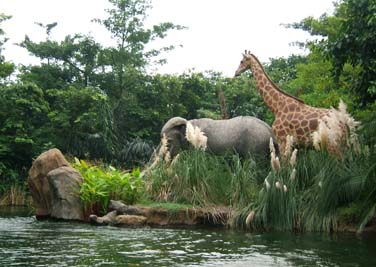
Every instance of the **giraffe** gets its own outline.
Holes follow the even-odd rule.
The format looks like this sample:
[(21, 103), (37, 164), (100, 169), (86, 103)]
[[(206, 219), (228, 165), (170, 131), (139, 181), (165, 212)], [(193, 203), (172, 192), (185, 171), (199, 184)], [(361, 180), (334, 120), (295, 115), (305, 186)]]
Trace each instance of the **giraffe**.
[[(286, 159), (288, 146), (290, 136), (293, 141), (293, 146), (298, 146), (309, 147), (315, 144), (313, 139), (314, 135), (320, 129), (321, 123), (331, 123), (329, 119), (337, 114), (335, 109), (316, 108), (305, 104), (303, 100), (288, 94), (280, 89), (277, 85), (274, 84), (265, 72), (259, 60), (254, 55), (246, 51), (245, 52), (239, 66), (234, 75), (237, 76), (249, 69), (250, 69), (256, 81), (258, 91), (268, 108), (271, 110), (275, 117), (272, 127), (273, 133), (277, 139), (282, 159)], [(326, 145), (328, 152), (336, 156), (340, 156), (340, 145), (345, 137), (345, 133), (340, 134), (339, 141), (336, 145)], [(345, 113), (346, 118), (344, 120), (335, 122), (342, 132), (346, 131), (347, 120), (351, 120), (349, 115)]]

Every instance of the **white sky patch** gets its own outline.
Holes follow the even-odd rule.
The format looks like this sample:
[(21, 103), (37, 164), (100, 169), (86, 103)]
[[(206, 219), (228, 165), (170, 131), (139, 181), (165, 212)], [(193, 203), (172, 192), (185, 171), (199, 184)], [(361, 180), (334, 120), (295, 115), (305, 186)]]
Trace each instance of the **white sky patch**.
[[(164, 40), (155, 42), (150, 46), (155, 47), (167, 45), (183, 45), (165, 55), (169, 63), (154, 70), (160, 73), (180, 74), (187, 70), (204, 71), (211, 70), (222, 73), (226, 76), (232, 76), (241, 58), (241, 53), (247, 48), (263, 62), (267, 62), (270, 58), (287, 57), (292, 54), (301, 54), (306, 52), (290, 44), (297, 41), (304, 41), (310, 37), (308, 33), (299, 30), (287, 29), (280, 24), (298, 22), (309, 16), (317, 18), (324, 13), (331, 13), (334, 9), (333, 0), (265, 0), (261, 1), (249, 0), (152, 0), (153, 8), (149, 10), (149, 16), (146, 25), (150, 25), (169, 21), (189, 28), (186, 30), (171, 32)], [(58, 21), (58, 26), (52, 30), (51, 39), (60, 41), (68, 34), (72, 35), (76, 33), (91, 34), (95, 40), (105, 46), (113, 44), (109, 33), (100, 25), (90, 21), (95, 18), (104, 18), (108, 15), (103, 11), (111, 5), (105, 0), (0, 0), (0, 12), (13, 17), (1, 25), (9, 39), (4, 48), (3, 54), (7, 60), (12, 61), (17, 64), (35, 64), (39, 61), (28, 54), (26, 50), (15, 45), (23, 40), (26, 34), (34, 41), (43, 41), (46, 37), (44, 29), (36, 25), (35, 22), (46, 24)]]

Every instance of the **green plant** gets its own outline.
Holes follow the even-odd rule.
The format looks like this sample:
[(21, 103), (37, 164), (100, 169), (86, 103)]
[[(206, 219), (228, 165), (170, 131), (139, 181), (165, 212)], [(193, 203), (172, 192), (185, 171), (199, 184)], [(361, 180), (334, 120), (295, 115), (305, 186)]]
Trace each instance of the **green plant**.
[(362, 202), (362, 214), (360, 224), (357, 232), (362, 232), (367, 224), (371, 220), (375, 217), (376, 213), (376, 156), (375, 147), (367, 161), (371, 162), (371, 163), (367, 170), (364, 176), (365, 179), (364, 184), (364, 189), (363, 191), (364, 199)]
[[(271, 155), (271, 161), (272, 169), (265, 179), (257, 200), (249, 206), (247, 211), (248, 215), (245, 221), (246, 225), (252, 224), (256, 228), (260, 228), (267, 229), (272, 228), (276, 230), (292, 230), (296, 228), (299, 203), (299, 196), (298, 192), (299, 183), (296, 176), (296, 161), (297, 149), (292, 154), (291, 159), (281, 164), (275, 154), (275, 150)], [(251, 214), (253, 214), (254, 218), (250, 218)]]
[(131, 140), (126, 142), (125, 146), (120, 151), (118, 157), (121, 161), (121, 165), (128, 167), (140, 166), (147, 163), (149, 160), (152, 154), (153, 150), (153, 145), (149, 142), (145, 140), (143, 140), (139, 138), (135, 138)]
[(75, 159), (74, 167), (78, 169), (83, 177), (84, 181), (81, 186), (80, 193), (80, 197), (84, 203), (86, 212), (95, 213), (95, 214), (102, 213), (100, 214), (106, 213), (110, 200), (120, 200), (127, 204), (132, 204), (141, 198), (144, 186), (141, 178), (139, 169), (135, 169), (131, 172), (120, 171), (111, 166), (105, 169), (94, 165), (90, 166), (83, 160)]
[(339, 160), (324, 152), (319, 152), (311, 150), (301, 150), (295, 166), (287, 162), (280, 164), (273, 164), (274, 168), (265, 179), (264, 184), (259, 193), (258, 199), (254, 202), (239, 208), (233, 221), (234, 225), (251, 227), (255, 229), (267, 229), (295, 231), (321, 231), (326, 232), (337, 231), (340, 223), (350, 223), (361, 222), (359, 231), (375, 216), (375, 174), (374, 153), (363, 152), (355, 156), (350, 150), (345, 154), (343, 159)]
[(168, 162), (161, 160), (149, 171), (146, 178), (147, 184), (147, 191), (151, 198), (157, 201), (171, 201), (179, 203), (187, 203), (200, 206), (225, 205), (236, 207), (245, 205), (250, 202), (256, 197), (258, 189), (257, 181), (261, 171), (257, 167), (256, 163), (251, 159), (240, 159), (237, 155), (227, 156), (219, 156), (206, 153), (200, 150), (192, 150), (183, 152), (175, 158), (172, 162)]

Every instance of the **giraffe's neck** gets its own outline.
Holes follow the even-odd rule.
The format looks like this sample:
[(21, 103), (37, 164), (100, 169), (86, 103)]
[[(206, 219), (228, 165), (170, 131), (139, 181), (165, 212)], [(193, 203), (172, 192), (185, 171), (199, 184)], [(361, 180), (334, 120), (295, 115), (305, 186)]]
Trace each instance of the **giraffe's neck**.
[(271, 111), (275, 114), (277, 114), (279, 110), (283, 109), (287, 99), (293, 99), (295, 103), (295, 101), (300, 101), (295, 98), (285, 93), (278, 88), (270, 79), (265, 72), (261, 64), (256, 57), (252, 55), (251, 64), (251, 70), (256, 81), (258, 90), (265, 103)]

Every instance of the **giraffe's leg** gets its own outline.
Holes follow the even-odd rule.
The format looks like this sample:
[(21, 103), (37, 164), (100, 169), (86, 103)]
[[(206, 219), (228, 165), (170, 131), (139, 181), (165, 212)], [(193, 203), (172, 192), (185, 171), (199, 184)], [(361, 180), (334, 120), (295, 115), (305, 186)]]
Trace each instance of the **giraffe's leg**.
[(285, 154), (286, 140), (287, 139), (283, 136), (279, 136), (277, 130), (279, 126), (277, 124), (273, 124), (272, 127), (272, 131), (278, 142), (278, 146), (279, 154), (278, 156), (282, 159), (283, 159), (283, 155)]

